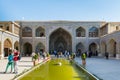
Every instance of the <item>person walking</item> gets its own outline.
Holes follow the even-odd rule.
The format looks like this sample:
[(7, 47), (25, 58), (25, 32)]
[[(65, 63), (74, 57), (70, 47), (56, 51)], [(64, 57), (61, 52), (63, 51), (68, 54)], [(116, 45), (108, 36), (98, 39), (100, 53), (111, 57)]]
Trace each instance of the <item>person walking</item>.
[(70, 58), (70, 54), (68, 50), (67, 55), (68, 60)]
[(74, 60), (76, 56), (77, 55), (73, 52), (71, 55), (71, 59)]
[(64, 57), (67, 57), (67, 50), (65, 50), (64, 55)]
[(81, 54), (82, 64), (85, 68), (86, 62), (86, 58), (87, 56), (85, 52)]
[(42, 55), (44, 60), (46, 57), (46, 52), (44, 51)]
[(12, 51), (10, 51), (8, 58), (8, 62), (4, 73), (6, 73), (8, 69), (9, 66), (11, 66), (11, 72), (10, 72), (11, 74), (13, 70), (13, 66), (14, 62), (13, 64), (13, 58)]
[(54, 52), (55, 57), (57, 57), (57, 51), (55, 49)]
[(107, 51), (105, 54), (106, 59), (109, 59), (109, 53)]

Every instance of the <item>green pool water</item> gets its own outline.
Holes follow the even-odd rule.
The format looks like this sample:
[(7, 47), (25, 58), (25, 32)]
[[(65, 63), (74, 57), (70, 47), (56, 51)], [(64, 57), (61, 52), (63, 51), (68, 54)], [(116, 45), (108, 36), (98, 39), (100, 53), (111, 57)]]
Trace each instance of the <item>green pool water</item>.
[[(83, 71), (80, 71), (78, 67), (74, 64), (69, 62), (68, 60), (62, 59), (53, 59), (49, 61), (44, 64), (43, 64), (38, 68), (26, 75), (19, 80), (89, 80), (89, 78), (85, 75)], [(63, 63), (61, 64), (63, 65), (58, 65), (59, 62)]]

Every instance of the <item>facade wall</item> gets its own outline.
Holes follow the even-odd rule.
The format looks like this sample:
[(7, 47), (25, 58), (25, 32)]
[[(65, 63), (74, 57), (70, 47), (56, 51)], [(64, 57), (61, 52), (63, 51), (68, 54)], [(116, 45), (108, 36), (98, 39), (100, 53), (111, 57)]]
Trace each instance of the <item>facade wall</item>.
[(113, 57), (120, 58), (120, 44), (119, 46), (120, 42), (120, 23), (118, 22), (110, 22), (106, 24), (109, 24), (103, 27), (105, 28), (100, 28), (102, 31), (103, 32), (107, 33), (103, 35), (100, 37), (100, 52), (103, 57), (105, 54), (105, 52), (108, 52), (110, 57)]
[[(22, 44), (21, 47), (23, 47), (23, 45), (27, 42), (31, 43), (32, 47), (32, 50), (35, 51), (36, 44), (37, 45), (40, 41), (43, 45), (44, 43), (45, 49), (45, 51), (49, 51), (49, 41), (51, 34), (55, 31), (60, 28), (64, 29), (67, 33), (69, 33), (72, 38), (72, 52), (77, 52), (76, 50), (76, 46), (78, 43), (82, 43), (84, 46), (84, 50), (81, 51), (84, 52), (89, 50), (89, 46), (91, 43), (95, 43), (97, 46), (98, 53), (100, 49), (99, 48), (99, 37), (100, 36), (96, 37), (89, 37), (89, 29), (93, 27), (95, 27), (99, 29), (102, 23), (103, 22), (76, 22), (62, 21), (58, 21), (42, 22), (31, 22), (27, 21), (29, 22), (21, 22), (22, 29), (26, 27), (28, 27), (32, 29), (32, 37), (21, 37)], [(37, 32), (35, 32), (38, 27), (41, 27), (45, 29), (45, 37), (36, 37), (35, 34)], [(85, 37), (76, 37), (76, 29), (78, 28), (81, 27), (85, 29)], [(98, 34), (99, 35), (99, 32)], [(23, 52), (23, 49), (22, 50)]]
[[(113, 57), (120, 58), (120, 23), (118, 22), (97, 22), (93, 21), (89, 22), (69, 21), (33, 21), (18, 21), (16, 22), (0, 22), (0, 56), (4, 57), (4, 41), (7, 39), (9, 39), (12, 44), (12, 45), (11, 49), (15, 49), (14, 44), (16, 41), (19, 42), (19, 49), (24, 56), (25, 54), (25, 50), (24, 52), (25, 44), (27, 43), (31, 46), (31, 50), (33, 50), (29, 53), (36, 52), (36, 47), (37, 47), (39, 43), (43, 45), (45, 47), (44, 50), (49, 52), (50, 48), (50, 36), (56, 31), (60, 29), (64, 30), (71, 38), (72, 44), (71, 42), (72, 48), (71, 52), (77, 52), (77, 47), (79, 44), (82, 45), (83, 49), (82, 47), (81, 52), (85, 52), (85, 51), (89, 52), (91, 44), (95, 44), (96, 46), (96, 51), (98, 51), (100, 57), (105, 55), (105, 52), (109, 52), (110, 55), (109, 56)], [(95, 37), (95, 36), (90, 37), (90, 29), (94, 27), (98, 29), (98, 36)], [(76, 30), (81, 27), (85, 30), (85, 36), (76, 36)], [(24, 36), (23, 38), (23, 30), (26, 26), (27, 27), (31, 29), (31, 37), (26, 35), (30, 35), (29, 33)], [(36, 29), (40, 28), (39, 27), (45, 31), (44, 34), (44, 36), (36, 36)], [(6, 27), (9, 26), (9, 30), (6, 30)]]
[(108, 32), (109, 34), (118, 30), (120, 30), (120, 23), (118, 22), (114, 23), (116, 22), (112, 22), (108, 23)]
[[(5, 45), (5, 40), (9, 40), (12, 46), (8, 48), (10, 49), (8, 50), (12, 49), (13, 50), (15, 48), (14, 45), (15, 42), (19, 42), (19, 35), (14, 33), (13, 30), (14, 32), (13, 28), (14, 30), (14, 23), (12, 22), (0, 22), (0, 25), (4, 25), (2, 26), (4, 27), (0, 28), (0, 58), (6, 57), (5, 56), (5, 50), (4, 43)], [(5, 24), (9, 24), (10, 26), (9, 25), (9, 30), (6, 30), (6, 28)], [(6, 44), (6, 46), (7, 46), (7, 45)]]
[[(113, 57), (114, 53), (111, 53), (110, 49), (114, 49), (114, 46), (113, 45), (109, 45), (112, 44), (110, 42), (112, 39), (115, 43), (116, 41), (116, 53), (116, 57), (120, 57), (120, 56), (117, 56), (118, 55), (120, 55), (120, 31), (117, 31), (111, 34), (107, 34), (106, 36), (101, 37), (100, 42), (101, 45), (103, 42), (106, 44), (106, 51), (109, 52), (110, 55), (109, 56)], [(101, 53), (103, 56), (105, 53)], [(102, 48), (101, 51), (102, 52)]]

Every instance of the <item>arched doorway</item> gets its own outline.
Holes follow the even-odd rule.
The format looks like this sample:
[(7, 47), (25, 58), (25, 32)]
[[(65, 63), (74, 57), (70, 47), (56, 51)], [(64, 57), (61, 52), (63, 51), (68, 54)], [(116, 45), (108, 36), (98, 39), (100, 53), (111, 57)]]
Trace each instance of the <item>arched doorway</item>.
[(26, 56), (30, 56), (32, 53), (32, 45), (29, 43), (25, 43), (23, 47), (24, 51), (24, 55)]
[(108, 47), (108, 51), (110, 55), (111, 56), (116, 57), (116, 41), (112, 39), (109, 41)]
[(21, 50), (19, 48), (19, 42), (17, 40), (14, 44), (14, 49), (19, 50), (17, 51)]
[(91, 55), (96, 56), (98, 55), (97, 48), (97, 47), (96, 43), (91, 43), (89, 46), (89, 51)]
[(84, 49), (84, 45), (82, 43), (78, 43), (76, 46), (76, 50), (77, 54), (75, 55), (80, 56), (81, 54), (81, 53), (85, 51)]
[(4, 57), (7, 57), (8, 56), (10, 51), (12, 47), (12, 44), (10, 40), (8, 39), (7, 38), (4, 42)]
[(40, 53), (44, 51), (45, 50), (45, 46), (41, 43), (38, 43), (36, 47), (36, 52), (39, 52)]
[(50, 37), (49, 44), (49, 50), (50, 52), (54, 50), (64, 52), (66, 50), (71, 52), (72, 50), (72, 38), (70, 34), (65, 30), (61, 28), (60, 28), (56, 30), (50, 35), (49, 39)]

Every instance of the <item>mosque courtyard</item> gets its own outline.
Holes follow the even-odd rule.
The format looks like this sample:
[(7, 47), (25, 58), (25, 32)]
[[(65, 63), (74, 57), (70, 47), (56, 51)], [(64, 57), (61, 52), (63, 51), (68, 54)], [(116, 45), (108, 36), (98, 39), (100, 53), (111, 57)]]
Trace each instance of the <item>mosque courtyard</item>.
[[(87, 61), (86, 67), (85, 67), (87, 71), (98, 77), (100, 80), (119, 80), (120, 78), (119, 73), (120, 75), (120, 66), (119, 68), (120, 64), (119, 62), (120, 60), (115, 59), (111, 58), (108, 60), (104, 58), (93, 57), (91, 58), (87, 58), (86, 62)], [(21, 73), (25, 70), (29, 69), (34, 66), (33, 65), (33, 64), (31, 60), (31, 57), (21, 57), (23, 58), (19, 61), (18, 68), (18, 74), (14, 74), (8, 73), (4, 74), (5, 67), (7, 63), (7, 59), (0, 60), (1, 65), (0, 66), (0, 80), (10, 80), (12, 79), (17, 75)], [(75, 58), (75, 63), (76, 61), (79, 65), (80, 64), (82, 63), (80, 58)], [(42, 62), (42, 58), (40, 61)], [(63, 78), (65, 76), (64, 74)]]

